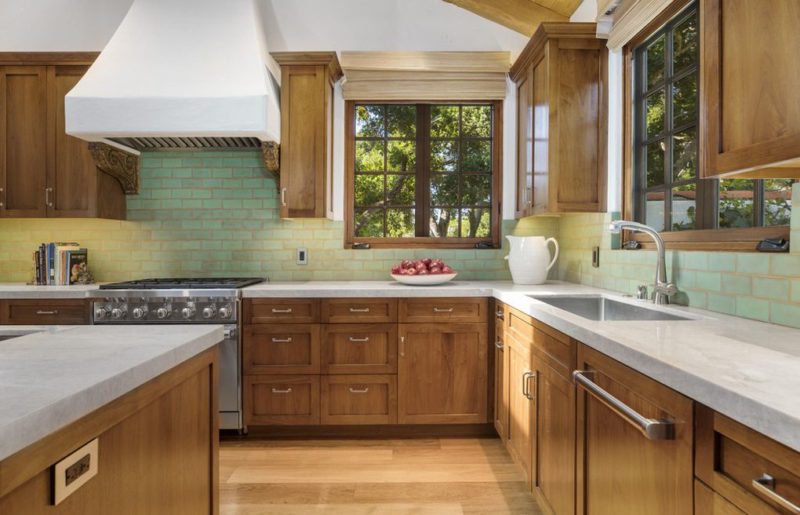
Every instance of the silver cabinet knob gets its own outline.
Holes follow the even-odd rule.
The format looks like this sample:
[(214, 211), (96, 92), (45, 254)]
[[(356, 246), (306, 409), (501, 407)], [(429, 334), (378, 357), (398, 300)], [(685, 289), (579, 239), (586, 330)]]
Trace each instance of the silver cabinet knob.
[(171, 313), (170, 309), (169, 309), (165, 307), (161, 307), (156, 310), (156, 312), (157, 318), (162, 319), (164, 319), (168, 317)]
[(184, 319), (191, 319), (195, 314), (195, 308), (190, 306), (186, 306), (188, 307), (184, 307), (181, 311), (181, 314)]
[(219, 309), (219, 316), (226, 319), (231, 317), (232, 313), (232, 309), (228, 306), (226, 306)]
[(216, 313), (216, 309), (213, 307), (207, 307), (202, 310), (202, 317), (205, 319), (209, 319), (213, 318)]

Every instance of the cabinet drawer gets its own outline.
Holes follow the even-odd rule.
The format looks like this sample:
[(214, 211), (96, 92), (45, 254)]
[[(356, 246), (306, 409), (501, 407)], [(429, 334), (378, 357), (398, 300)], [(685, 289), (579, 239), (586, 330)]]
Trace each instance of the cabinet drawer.
[(322, 361), (322, 372), (329, 374), (360, 374), (371, 373), (384, 374), (397, 372), (397, 324), (337, 324), (323, 326)]
[(316, 325), (275, 324), (271, 325), (253, 325), (245, 326), (243, 341), (243, 366), (244, 374), (318, 374), (320, 370), (320, 327)]
[(397, 321), (397, 299), (324, 299), (321, 304), (322, 322), (327, 323), (384, 323)]
[(696, 476), (718, 493), (746, 513), (798, 513), (788, 506), (800, 506), (800, 454), (749, 428), (704, 406), (698, 406), (696, 414), (697, 428), (696, 462), (695, 466)]
[(62, 300), (9, 300), (0, 302), (0, 323), (12, 325), (49, 325), (53, 324), (72, 325), (78, 325), (89, 324), (89, 302), (81, 299), (66, 299)]
[(244, 381), (243, 401), (245, 416), (245, 425), (318, 425), (320, 420), (319, 412), (320, 386), (319, 376), (290, 376), (245, 376)]
[(397, 422), (397, 376), (385, 375), (342, 375), (340, 376), (322, 376), (321, 391), (321, 424), (343, 424), (347, 425), (368, 424), (393, 424)]
[(746, 515), (745, 513), (707, 487), (702, 482), (695, 480), (695, 509), (694, 513), (698, 515)]
[(564, 377), (571, 380), (572, 371), (576, 369), (577, 353), (577, 343), (569, 337), (544, 324), (534, 320), (533, 323), (533, 344), (532, 349), (536, 355), (540, 356)]
[(399, 318), (401, 323), (434, 323), (438, 322), (453, 323), (486, 323), (488, 319), (488, 299), (484, 298), (427, 298), (423, 299), (401, 299), (399, 306)]
[(318, 299), (247, 299), (244, 305), (244, 323), (249, 324), (292, 323), (319, 323), (319, 307), (320, 303)]

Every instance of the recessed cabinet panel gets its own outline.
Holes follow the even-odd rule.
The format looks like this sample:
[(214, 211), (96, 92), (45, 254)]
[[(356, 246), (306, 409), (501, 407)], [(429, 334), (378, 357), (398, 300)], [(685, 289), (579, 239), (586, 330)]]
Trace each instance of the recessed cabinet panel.
[(373, 373), (384, 374), (397, 372), (397, 324), (331, 324), (323, 326), (322, 365), (323, 373), (334, 374), (360, 374)]
[(290, 376), (245, 376), (243, 397), (245, 409), (245, 425), (318, 425), (320, 420), (319, 402), (320, 386), (319, 376)]
[(396, 376), (382, 375), (344, 375), (342, 376), (323, 376), (322, 383), (322, 424), (392, 424), (397, 422), (397, 391)]
[(245, 374), (318, 374), (320, 370), (320, 329), (318, 325), (280, 324), (245, 326), (243, 342), (243, 368)]

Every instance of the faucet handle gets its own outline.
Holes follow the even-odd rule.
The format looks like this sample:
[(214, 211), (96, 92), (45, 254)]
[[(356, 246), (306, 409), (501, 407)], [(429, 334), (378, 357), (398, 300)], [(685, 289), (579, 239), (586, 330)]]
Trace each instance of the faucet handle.
[(667, 282), (665, 283), (660, 283), (655, 286), (655, 291), (663, 294), (668, 296), (672, 296), (676, 294), (678, 290), (676, 284), (672, 282)]
[(647, 300), (648, 298), (648, 289), (646, 285), (639, 285), (637, 289), (636, 298), (640, 300)]

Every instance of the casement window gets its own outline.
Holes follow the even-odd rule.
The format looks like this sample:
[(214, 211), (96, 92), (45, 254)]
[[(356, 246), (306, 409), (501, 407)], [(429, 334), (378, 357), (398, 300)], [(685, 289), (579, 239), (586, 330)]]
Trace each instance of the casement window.
[(501, 102), (441, 103), (366, 103), (347, 101), (346, 200), (347, 244), (367, 243), (372, 247), (400, 247), (410, 245), (421, 247), (452, 247), (459, 248), (499, 246), (501, 154)]
[(701, 180), (698, 146), (699, 26), (697, 3), (689, 3), (682, 11), (661, 22), (659, 28), (644, 35), (626, 49), (630, 89), (629, 101), (632, 106), (630, 167), (625, 171), (633, 176), (626, 183), (631, 185), (632, 193), (626, 215), (663, 231), (666, 242), (685, 243), (687, 248), (700, 248), (708, 242), (730, 242), (717, 247), (753, 249), (753, 242), (765, 237), (787, 235), (792, 205), (791, 193), (794, 180), (749, 180), (743, 179)]

